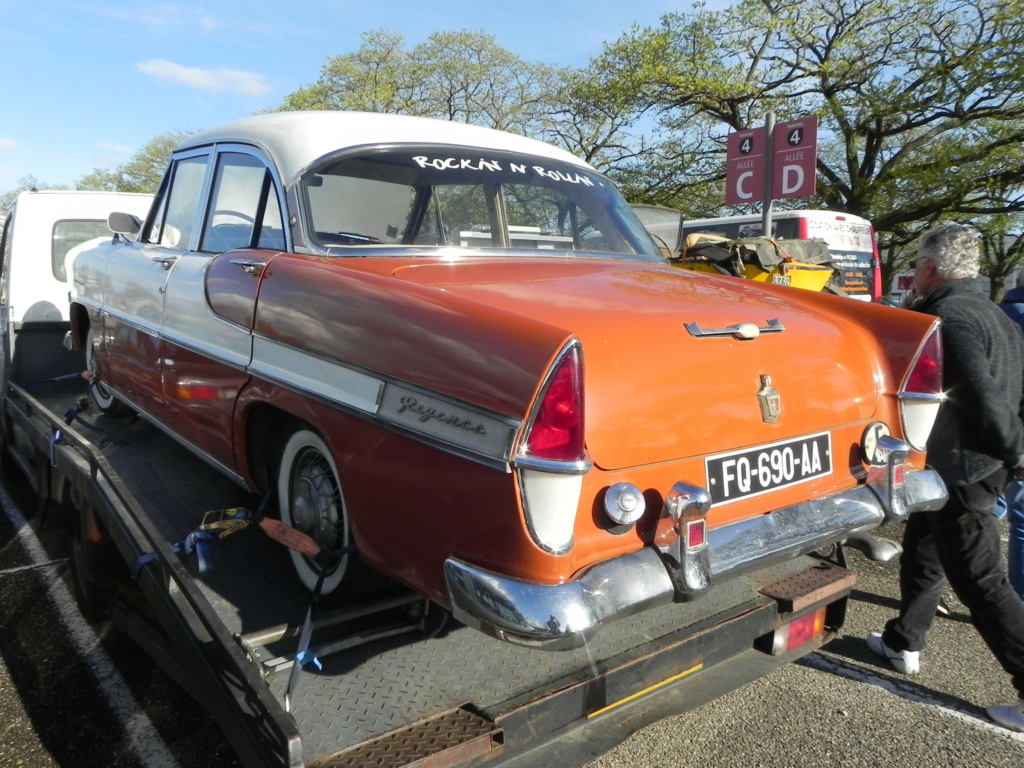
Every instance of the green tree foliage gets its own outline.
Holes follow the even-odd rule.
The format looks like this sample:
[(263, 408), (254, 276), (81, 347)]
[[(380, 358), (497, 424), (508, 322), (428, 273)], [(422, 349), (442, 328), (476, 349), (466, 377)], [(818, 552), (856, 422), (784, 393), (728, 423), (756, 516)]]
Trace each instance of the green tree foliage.
[(553, 101), (566, 72), (541, 64), (527, 62), (497, 44), (494, 37), (482, 31), (447, 31), (435, 33), (411, 49), (406, 47), (404, 37), (381, 28), (364, 34), (358, 51), (329, 58), (317, 82), (297, 90), (284, 99), (281, 109), (326, 109), (401, 113), (471, 123), (535, 136), (545, 134)]
[[(1020, 3), (1001, 0), (742, 0), (724, 11), (666, 15), (658, 27), (632, 30), (610, 45), (594, 65), (617, 90), (636, 93), (635, 109), (657, 114), (667, 161), (690, 156), (691, 177), (676, 183), (679, 206), (699, 182), (713, 187), (722, 183), (725, 133), (759, 126), (770, 111), (781, 121), (812, 115), (819, 118), (818, 199), (800, 201), (865, 216), (875, 222), (893, 270), (909, 257), (904, 248), (928, 225), (951, 217), (983, 227), (999, 222), (998, 215), (1024, 210), (1024, 56), (1024, 18)], [(701, 119), (710, 120), (710, 131), (700, 131)], [(671, 170), (659, 171), (668, 180)]]
[(144, 193), (156, 193), (172, 152), (177, 145), (190, 135), (193, 131), (170, 131), (159, 135), (151, 139), (125, 163), (118, 166), (112, 170), (96, 169), (76, 181), (75, 188), (81, 190), (99, 190)]

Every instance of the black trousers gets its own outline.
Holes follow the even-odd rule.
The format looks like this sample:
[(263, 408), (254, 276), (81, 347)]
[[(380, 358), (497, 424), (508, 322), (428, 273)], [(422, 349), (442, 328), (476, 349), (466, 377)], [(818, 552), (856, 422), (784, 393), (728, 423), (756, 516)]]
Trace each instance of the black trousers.
[(1020, 697), (1024, 699), (1024, 604), (1010, 585), (1002, 565), (998, 520), (991, 512), (1010, 475), (1002, 469), (973, 484), (949, 487), (950, 499), (940, 511), (911, 513), (906, 524), (900, 570), (901, 604), (899, 616), (887, 623), (883, 635), (884, 643), (894, 650), (920, 651), (926, 647), (925, 636), (935, 617), (946, 578), (959, 598), (969, 610), (973, 623), (1001, 665), (1010, 675)]

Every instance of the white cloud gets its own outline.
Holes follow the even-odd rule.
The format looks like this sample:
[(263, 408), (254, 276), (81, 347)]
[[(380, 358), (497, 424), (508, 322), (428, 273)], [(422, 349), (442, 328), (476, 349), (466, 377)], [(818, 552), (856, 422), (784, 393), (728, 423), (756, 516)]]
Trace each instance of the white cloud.
[(180, 84), (203, 91), (215, 94), (228, 92), (233, 94), (247, 96), (259, 96), (269, 93), (271, 89), (260, 74), (223, 68), (211, 69), (192, 68), (161, 59), (144, 61), (136, 66), (137, 71), (150, 75), (159, 80)]
[(222, 24), (217, 20), (209, 16), (203, 15), (198, 22), (199, 26), (203, 33), (208, 34), (212, 34), (221, 28)]
[(9, 151), (14, 149), (16, 144), (14, 140), (8, 137), (0, 137), (0, 151)]

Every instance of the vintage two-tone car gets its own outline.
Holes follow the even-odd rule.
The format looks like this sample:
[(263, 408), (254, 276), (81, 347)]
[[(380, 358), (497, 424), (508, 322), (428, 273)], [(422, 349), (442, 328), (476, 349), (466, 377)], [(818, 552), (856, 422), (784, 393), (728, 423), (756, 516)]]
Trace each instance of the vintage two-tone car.
[(357, 589), (367, 566), (423, 593), (472, 626), (508, 640), (558, 648), (576, 646), (605, 623), (666, 602), (699, 599), (708, 589), (765, 564), (791, 559), (945, 501), (945, 487), (924, 464), (926, 441), (941, 396), (941, 350), (935, 317), (672, 268), (607, 178), (568, 153), (531, 139), (463, 124), (391, 115), (336, 113), (268, 113), (195, 134), (178, 147), (141, 232), (130, 216), (111, 215), (112, 241), (78, 255), (73, 264), (72, 334), (98, 379), (93, 396), (107, 412), (130, 406), (245, 486), (277, 494), (280, 519), (318, 543), (290, 552), (299, 577), (312, 590), (322, 574), (324, 595)]

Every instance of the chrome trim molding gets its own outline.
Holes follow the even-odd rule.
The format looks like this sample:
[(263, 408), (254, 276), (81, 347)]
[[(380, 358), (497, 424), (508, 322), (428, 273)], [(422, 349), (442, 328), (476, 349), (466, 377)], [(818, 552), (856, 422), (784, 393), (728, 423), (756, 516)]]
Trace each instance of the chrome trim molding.
[(168, 427), (166, 423), (154, 417), (150, 412), (140, 407), (131, 399), (115, 388), (107, 384), (103, 384), (114, 396), (156, 427), (163, 433), (212, 467), (220, 472), (243, 489), (250, 490), (242, 476), (215, 458), (192, 442), (181, 436), (176, 432)]
[(770, 319), (765, 326), (759, 326), (750, 322), (740, 323), (722, 328), (702, 330), (698, 322), (688, 322), (683, 325), (692, 337), (699, 338), (709, 338), (730, 336), (740, 340), (748, 340), (758, 338), (761, 334), (782, 332), (786, 329), (779, 319)]
[(348, 365), (320, 357), (310, 352), (257, 335), (253, 336), (253, 361), (249, 368), (251, 373), (277, 385), (349, 412), (385, 428), (444, 451), (506, 473), (510, 472), (509, 459), (514, 441), (521, 428), (521, 421), (458, 401)]
[(948, 399), (948, 395), (944, 392), (938, 393), (920, 393), (916, 392), (900, 391), (896, 396), (902, 400), (924, 401), (926, 402), (941, 403)]
[(520, 426), (519, 422), (512, 422), (461, 404), (394, 383), (386, 382), (384, 386), (377, 413), (378, 418), (407, 432), (426, 437), (439, 444), (457, 447), (462, 450), (504, 462), (508, 460), (514, 438)]
[[(453, 614), (458, 620), (496, 638), (516, 644), (561, 651), (580, 647), (605, 624), (678, 599), (672, 578), (660, 552), (652, 546), (641, 550), (594, 565), (573, 581), (556, 585), (540, 585), (497, 574), (452, 557), (445, 562), (445, 572)], [(713, 579), (721, 580), (802, 555), (876, 527), (893, 517), (882, 500), (888, 489), (861, 486), (709, 531), (709, 551)], [(940, 508), (948, 497), (945, 485), (933, 470), (907, 471), (902, 489), (905, 506), (911, 512)]]
[(593, 467), (593, 462), (588, 451), (583, 460), (571, 462), (558, 461), (531, 457), (517, 456), (511, 462), (516, 468), (536, 470), (555, 474), (586, 475)]
[(254, 335), (252, 360), (249, 371), (276, 381), (288, 382), (295, 387), (311, 392), (329, 400), (372, 414), (376, 413), (383, 388), (383, 381), (284, 344), (278, 343), (258, 335)]

